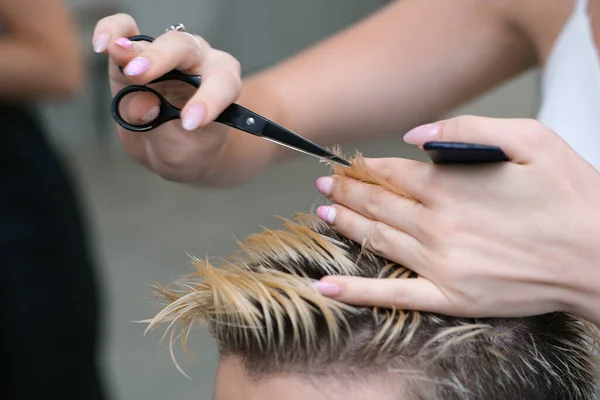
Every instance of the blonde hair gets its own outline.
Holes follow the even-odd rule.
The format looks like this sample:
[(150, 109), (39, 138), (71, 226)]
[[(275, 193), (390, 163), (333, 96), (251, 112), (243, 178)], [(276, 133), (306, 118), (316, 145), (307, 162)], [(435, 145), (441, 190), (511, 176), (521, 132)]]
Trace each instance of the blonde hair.
[[(325, 275), (345, 275), (394, 279), (414, 279), (418, 276), (409, 269), (373, 254), (364, 247), (337, 234), (327, 225), (313, 215), (297, 214), (294, 220), (283, 219), (282, 230), (265, 229), (240, 243), (240, 251), (214, 264), (207, 259), (191, 258), (195, 268), (193, 273), (168, 286), (155, 285), (154, 290), (167, 305), (149, 322), (148, 329), (165, 324), (170, 332), (170, 353), (178, 331), (185, 350), (191, 326), (201, 321), (216, 340), (222, 355), (240, 357), (250, 375), (256, 378), (275, 373), (297, 373), (318, 376), (345, 376), (364, 377), (372, 373), (395, 372), (414, 394), (432, 399), (594, 399), (598, 367), (596, 329), (585, 321), (567, 313), (552, 313), (535, 317), (482, 319), (457, 318), (407, 310), (351, 306), (321, 295), (311, 285)], [(351, 168), (334, 171), (363, 181), (394, 189), (370, 172), (358, 154)]]

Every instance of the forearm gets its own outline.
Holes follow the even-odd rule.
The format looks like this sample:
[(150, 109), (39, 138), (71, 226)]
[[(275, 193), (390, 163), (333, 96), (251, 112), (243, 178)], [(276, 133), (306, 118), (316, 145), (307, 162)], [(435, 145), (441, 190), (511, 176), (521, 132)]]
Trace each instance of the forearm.
[(512, 24), (499, 4), (512, 3), (508, 1), (453, 0), (402, 0), (394, 2), (352, 27), (265, 73), (260, 79), (267, 81), (277, 90), (289, 126), (326, 144), (365, 139), (403, 133), (418, 124), (436, 119), (442, 114), (482, 93), (535, 64), (535, 50)]
[[(287, 149), (261, 138), (235, 129), (229, 128), (228, 138), (220, 153), (214, 157), (218, 160), (213, 163), (212, 169), (205, 178), (199, 184), (226, 187), (232, 186), (247, 182), (257, 175), (266, 167), (276, 161), (280, 156), (282, 148), (293, 154), (293, 150)], [(279, 124), (286, 126), (287, 117), (281, 113), (285, 110), (280, 107), (280, 102), (271, 86), (261, 79), (250, 78), (245, 80), (243, 91), (238, 103)]]
[(60, 57), (61, 53), (57, 55), (29, 43), (25, 40), (7, 38), (0, 40), (0, 87), (0, 99), (14, 101), (37, 99), (49, 97), (62, 97), (71, 95), (78, 89), (82, 79), (83, 68), (80, 60), (73, 58), (65, 60)]
[(0, 38), (0, 100), (19, 101), (26, 101), (69, 96), (77, 90), (83, 81), (84, 66), (78, 29), (74, 18), (66, 5), (59, 0), (0, 0), (0, 23), (4, 31)]
[[(476, 0), (458, 0), (451, 2), (436, 0), (401, 0), (393, 3), (357, 24), (291, 58), (260, 73), (245, 82), (240, 103), (324, 146), (402, 133), (418, 124), (432, 119), (535, 64), (535, 49), (521, 37), (495, 6)], [(243, 181), (257, 173), (272, 161), (291, 156), (290, 150), (250, 136), (233, 132), (213, 177), (221, 184)], [(230, 178), (230, 171), (245, 172)]]

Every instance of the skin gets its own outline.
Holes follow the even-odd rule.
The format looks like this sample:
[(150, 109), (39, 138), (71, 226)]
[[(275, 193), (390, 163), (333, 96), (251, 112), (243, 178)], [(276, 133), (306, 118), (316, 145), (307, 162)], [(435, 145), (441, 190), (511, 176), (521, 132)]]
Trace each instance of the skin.
[(2, 0), (0, 4), (0, 19), (3, 33), (0, 37), (0, 100), (24, 101), (54, 98), (66, 98), (72, 96), (80, 87), (84, 78), (84, 62), (81, 56), (82, 46), (78, 38), (78, 30), (74, 19), (66, 5), (61, 0)]
[[(272, 164), (297, 153), (211, 121), (233, 100), (325, 146), (392, 134), (438, 118), (440, 114), (534, 66), (544, 66), (556, 38), (573, 9), (573, 1), (556, 2), (549, 8), (546, 0), (405, 0), (393, 2), (355, 25), (285, 61), (241, 81), (239, 63), (230, 56), (212, 47), (201, 38), (175, 32), (164, 34), (153, 44), (123, 45), (122, 38), (139, 33), (131, 16), (117, 15), (100, 20), (93, 35), (96, 50), (109, 55), (112, 93), (131, 83), (144, 84), (174, 68), (203, 76), (204, 84), (183, 107), (183, 121), (176, 121), (143, 135), (116, 128), (124, 148), (135, 159), (165, 179), (204, 185), (227, 186), (247, 181)], [(318, 187), (335, 205), (318, 213), (339, 232), (361, 243), (365, 238), (373, 250), (416, 271), (423, 277), (411, 283), (327, 277), (318, 286), (322, 292), (350, 303), (392, 306), (463, 316), (522, 316), (551, 311), (570, 311), (600, 324), (600, 278), (599, 253), (600, 201), (598, 173), (550, 130), (531, 120), (500, 120), (462, 117), (437, 124), (437, 136), (423, 127), (404, 139), (417, 146), (430, 139), (464, 141), (502, 146), (511, 158), (509, 163), (476, 169), (444, 168), (402, 159), (368, 160), (375, 173), (387, 176), (418, 201), (411, 201), (346, 178), (319, 179)], [(116, 65), (131, 65), (134, 57), (145, 57), (148, 70), (131, 78), (118, 73)], [(130, 102), (129, 116), (139, 119), (155, 105), (142, 97)], [(595, 41), (600, 44), (598, 21), (600, 0), (590, 0)]]
[[(405, 140), (418, 145), (430, 140), (473, 142), (501, 146), (510, 158), (510, 162), (475, 169), (468, 166), (442, 167), (405, 159), (368, 159), (368, 164), (414, 200), (340, 176), (327, 177), (319, 181), (319, 188), (335, 205), (318, 209), (319, 215), (332, 225), (336, 231), (358, 242), (366, 240), (367, 246), (384, 257), (405, 265), (419, 274), (421, 279), (396, 281), (363, 279), (346, 277), (326, 277), (320, 286), (323, 293), (349, 303), (390, 306), (436, 312), (447, 315), (477, 317), (510, 317), (536, 315), (554, 311), (572, 312), (600, 325), (600, 247), (597, 242), (600, 235), (600, 173), (576, 154), (565, 142), (550, 130), (533, 120), (496, 119), (464, 116), (419, 128), (407, 134)], [(556, 160), (561, 160), (559, 169), (555, 168)]]
[[(317, 213), (337, 231), (361, 243), (365, 240), (371, 249), (416, 271), (423, 278), (413, 282), (391, 282), (343, 277), (326, 277), (317, 286), (325, 294), (353, 304), (392, 306), (469, 317), (504, 317), (533, 315), (555, 311), (572, 312), (600, 326), (600, 247), (598, 243), (600, 232), (600, 173), (580, 157), (552, 131), (533, 120), (499, 120), (464, 116), (416, 128), (404, 136), (407, 143), (421, 145), (430, 140), (469, 142), (496, 145), (509, 150), (510, 164), (472, 171), (461, 168), (442, 168), (407, 160), (395, 159), (368, 160), (371, 168), (396, 183), (398, 191), (414, 196), (413, 202), (389, 192), (341, 177), (319, 178), (317, 188), (335, 204), (331, 207), (321, 207)], [(592, 32), (596, 45), (600, 44), (600, 0), (588, 0)], [(552, 46), (539, 46), (544, 61)], [(399, 179), (398, 170), (411, 179)]]
[[(312, 381), (308, 381), (307, 378), (294, 375), (280, 375), (266, 377), (256, 381), (249, 378), (242, 364), (237, 358), (225, 357), (220, 362), (217, 372), (213, 400), (277, 400), (285, 398), (287, 400), (356, 400), (370, 398), (376, 398), (382, 400), (398, 400), (397, 390), (393, 390), (390, 384), (384, 382), (382, 378), (373, 377), (368, 384), (362, 383), (352, 383), (344, 381), (343, 386), (332, 381), (314, 382), (315, 377), (311, 377)], [(230, 384), (235, 381), (235, 385)]]

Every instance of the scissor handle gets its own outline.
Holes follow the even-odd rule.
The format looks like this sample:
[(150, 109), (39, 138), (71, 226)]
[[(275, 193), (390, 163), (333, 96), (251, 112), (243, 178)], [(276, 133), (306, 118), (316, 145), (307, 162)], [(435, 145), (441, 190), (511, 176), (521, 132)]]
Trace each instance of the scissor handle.
[(508, 157), (500, 147), (470, 143), (452, 142), (438, 142), (432, 141), (424, 144), (423, 149), (434, 164), (475, 164), (488, 163), (505, 162), (510, 161)]
[[(114, 97), (112, 103), (112, 115), (116, 122), (122, 127), (128, 130), (138, 132), (145, 132), (153, 129), (167, 122), (181, 117), (181, 109), (172, 105), (157, 91), (146, 86), (136, 85), (132, 85), (123, 88)], [(151, 122), (139, 124), (131, 124), (124, 120), (120, 112), (120, 104), (125, 96), (136, 92), (146, 92), (151, 93), (159, 99), (159, 115)], [(201, 77), (196, 75), (189, 75), (177, 70), (173, 70), (165, 74), (150, 82), (150, 84), (164, 81), (173, 80), (184, 82), (193, 86), (198, 89), (201, 84)], [(152, 43), (155, 39), (146, 35), (136, 35), (129, 38), (132, 41), (144, 41)], [(120, 70), (123, 74), (123, 67), (119, 67)]]
[(152, 37), (147, 35), (139, 34), (140, 35), (136, 35), (129, 37), (130, 42), (131, 41), (145, 41), (151, 43), (155, 41), (155, 38)]
[[(153, 129), (167, 122), (181, 117), (181, 110), (178, 108), (172, 105), (159, 93), (150, 87), (137, 85), (132, 85), (124, 88), (119, 91), (113, 100), (112, 105), (112, 115), (116, 122), (122, 127), (128, 130), (136, 132), (145, 132)], [(147, 123), (137, 124), (131, 124), (124, 120), (120, 112), (120, 103), (125, 96), (137, 92), (147, 92), (151, 93), (158, 98), (160, 102), (159, 107), (159, 115), (153, 120)]]

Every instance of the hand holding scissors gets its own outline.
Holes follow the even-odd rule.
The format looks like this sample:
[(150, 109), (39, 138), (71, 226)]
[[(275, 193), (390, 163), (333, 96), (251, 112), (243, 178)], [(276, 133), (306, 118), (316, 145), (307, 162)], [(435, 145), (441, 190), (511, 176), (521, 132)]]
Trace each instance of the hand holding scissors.
[[(332, 157), (324, 149), (246, 109), (233, 103), (238, 97), (241, 90), (240, 68), (238, 61), (224, 52), (214, 49), (202, 38), (188, 33), (168, 32), (155, 40), (140, 34), (135, 22), (129, 15), (117, 14), (100, 20), (94, 32), (94, 48), (96, 52), (110, 54), (110, 66), (111, 88), (113, 95), (122, 94), (115, 97), (115, 119), (120, 122), (117, 130), (124, 148), (135, 160), (145, 165), (166, 179), (190, 182), (204, 179), (208, 170), (212, 169), (231, 131), (227, 125), (243, 130), (254, 135), (263, 137), (319, 157)], [(434, 162), (464, 162), (464, 148), (452, 148), (434, 143), (437, 153)], [(158, 96), (151, 89), (160, 86), (172, 90), (178, 83), (180, 87), (188, 86), (192, 93), (179, 105), (166, 94)], [(498, 157), (498, 149), (479, 149), (475, 146), (467, 146), (476, 157), (467, 157), (466, 162), (487, 162), (491, 160), (486, 156), (490, 151)], [(265, 158), (264, 165), (272, 157), (271, 150), (260, 146), (255, 148), (253, 158)], [(236, 175), (246, 173), (250, 176), (254, 174), (253, 169), (262, 168), (249, 160), (239, 163), (243, 168)], [(141, 118), (151, 109), (150, 105), (161, 105), (154, 108), (150, 124)], [(181, 117), (184, 123), (164, 125), (166, 121)], [(242, 150), (248, 141), (238, 142), (236, 146)], [(132, 83), (137, 86), (136, 90), (123, 89)], [(131, 95), (136, 98), (134, 102), (123, 101)], [(148, 132), (143, 135), (130, 130)], [(233, 180), (246, 180), (240, 176)], [(123, 113), (123, 107), (131, 107)], [(126, 66), (124, 70), (116, 66)], [(201, 82), (202, 88), (196, 91)], [(155, 104), (149, 104), (148, 98)]]

